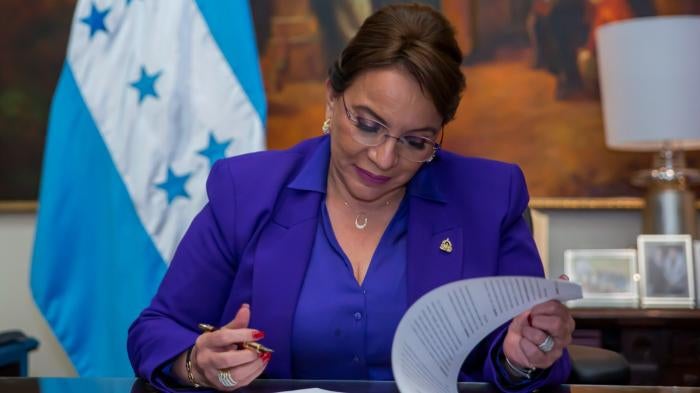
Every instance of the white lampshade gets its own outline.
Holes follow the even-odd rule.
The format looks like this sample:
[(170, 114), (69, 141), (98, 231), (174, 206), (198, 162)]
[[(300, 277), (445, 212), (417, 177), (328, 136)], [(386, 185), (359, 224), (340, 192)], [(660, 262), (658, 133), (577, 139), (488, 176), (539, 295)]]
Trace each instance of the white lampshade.
[(672, 16), (633, 19), (604, 25), (596, 31), (598, 54), (598, 62), (607, 146), (612, 149), (638, 151), (657, 151), (667, 142), (675, 149), (700, 149), (700, 16)]

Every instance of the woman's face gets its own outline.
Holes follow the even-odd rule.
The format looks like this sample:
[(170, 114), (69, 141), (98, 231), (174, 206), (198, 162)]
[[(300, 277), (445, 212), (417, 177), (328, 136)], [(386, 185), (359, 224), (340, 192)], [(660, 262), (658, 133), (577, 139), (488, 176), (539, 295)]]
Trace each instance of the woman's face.
[[(351, 85), (340, 95), (336, 94), (327, 82), (327, 115), (331, 120), (331, 150), (330, 175), (335, 177), (354, 199), (368, 202), (372, 202), (399, 190), (407, 184), (422, 164), (405, 158), (406, 154), (401, 154), (408, 146), (398, 146), (401, 142), (393, 138), (383, 138), (378, 146), (367, 146), (359, 142), (357, 136), (361, 134), (365, 135), (379, 124), (386, 126), (390, 135), (395, 137), (420, 138), (428, 138), (434, 141), (438, 138), (442, 122), (441, 117), (430, 99), (423, 94), (419, 85), (410, 74), (399, 68), (392, 67), (367, 71), (357, 76)], [(380, 126), (379, 133), (384, 130)]]

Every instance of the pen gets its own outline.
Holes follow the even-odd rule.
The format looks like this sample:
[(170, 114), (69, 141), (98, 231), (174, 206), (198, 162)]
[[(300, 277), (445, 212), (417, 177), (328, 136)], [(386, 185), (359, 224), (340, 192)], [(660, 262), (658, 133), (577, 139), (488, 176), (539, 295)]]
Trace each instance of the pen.
[[(258, 353), (271, 353), (275, 351), (259, 343), (255, 342), (245, 342), (239, 345), (243, 347), (257, 352)], [(203, 323), (199, 323), (198, 326), (200, 330), (204, 333), (208, 332), (212, 332), (218, 330), (217, 328), (211, 325)]]

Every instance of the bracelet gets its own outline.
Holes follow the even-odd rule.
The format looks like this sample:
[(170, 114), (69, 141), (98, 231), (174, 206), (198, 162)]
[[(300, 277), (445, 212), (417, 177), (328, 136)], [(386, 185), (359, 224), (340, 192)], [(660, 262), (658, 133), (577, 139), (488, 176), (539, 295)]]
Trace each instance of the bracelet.
[(526, 379), (531, 379), (534, 372), (535, 372), (536, 368), (524, 368), (513, 365), (510, 361), (507, 356), (504, 355), (506, 366), (507, 371), (511, 376)]
[(190, 383), (193, 387), (198, 388), (202, 386), (201, 384), (197, 382), (192, 371), (191, 353), (192, 353), (194, 346), (194, 345), (187, 350), (185, 362), (186, 369), (187, 373), (187, 377)]

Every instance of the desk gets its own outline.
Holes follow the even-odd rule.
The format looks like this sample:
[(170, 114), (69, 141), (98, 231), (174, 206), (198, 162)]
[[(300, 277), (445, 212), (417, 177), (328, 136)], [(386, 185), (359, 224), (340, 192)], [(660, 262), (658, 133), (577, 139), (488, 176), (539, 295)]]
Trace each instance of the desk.
[[(156, 392), (153, 388), (142, 380), (126, 378), (0, 378), (0, 393), (152, 393)], [(258, 380), (248, 387), (235, 391), (242, 393), (273, 393), (282, 391), (315, 387), (347, 393), (399, 393), (393, 382), (335, 381), (300, 381), (278, 380)], [(700, 388), (612, 386), (574, 385), (564, 385), (545, 391), (555, 393), (700, 393)], [(490, 385), (482, 383), (459, 383), (459, 392), (469, 392), (492, 393), (499, 392)]]
[(573, 343), (603, 347), (623, 354), (630, 364), (631, 372), (631, 383), (639, 385), (671, 385), (700, 386), (700, 309), (625, 309), (603, 308), (573, 308), (572, 314), (576, 322), (576, 329)]

